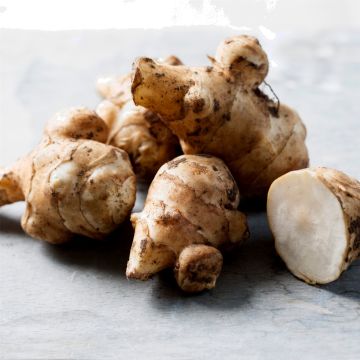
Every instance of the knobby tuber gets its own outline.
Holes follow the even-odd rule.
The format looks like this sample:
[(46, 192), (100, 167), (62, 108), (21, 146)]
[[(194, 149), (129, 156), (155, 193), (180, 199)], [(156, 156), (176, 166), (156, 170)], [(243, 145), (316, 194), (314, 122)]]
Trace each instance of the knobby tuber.
[(134, 238), (127, 267), (127, 277), (145, 280), (161, 270), (170, 267), (175, 267), (175, 276), (180, 287), (185, 291), (192, 292), (213, 288), (222, 266), (222, 255), (218, 249), (230, 248), (241, 243), (249, 235), (245, 215), (237, 210), (239, 203), (239, 193), (238, 188), (230, 172), (222, 160), (208, 155), (182, 155), (163, 165), (159, 170), (150, 186), (143, 211), (132, 215), (131, 220), (135, 229)]
[[(100, 78), (97, 83), (97, 87), (98, 91), (105, 100), (98, 105), (97, 113), (101, 116), (111, 129), (110, 135), (108, 140), (110, 144), (125, 150), (129, 155), (134, 167), (135, 172), (140, 178), (147, 179), (152, 179), (160, 166), (173, 158), (178, 154), (180, 146), (178, 140), (160, 119), (159, 115), (141, 106), (136, 106), (132, 100), (131, 89), (131, 77), (130, 74), (122, 77), (116, 77)], [(182, 64), (180, 60), (174, 56), (170, 56), (162, 62), (173, 66)]]
[(95, 112), (82, 108), (75, 108), (70, 110), (58, 113), (47, 124), (42, 141), (30, 154), (19, 160), (11, 168), (0, 170), (0, 206), (18, 201), (26, 201), (26, 209), (21, 222), (23, 228), (30, 236), (54, 243), (62, 243), (67, 241), (75, 234), (81, 234), (99, 240), (116, 228), (129, 214), (134, 204), (136, 189), (135, 177), (128, 156), (125, 151), (103, 143), (108, 139), (108, 128), (104, 122)]
[(360, 254), (360, 182), (339, 171), (326, 168), (318, 168), (294, 171), (282, 176), (271, 185), (268, 195), (268, 202), (267, 207), (269, 223), (275, 239), (276, 250), (292, 273), (299, 278), (310, 284), (324, 284), (336, 280)]
[(268, 72), (268, 59), (256, 38), (244, 35), (230, 38), (221, 43), (214, 58), (210, 58), (212, 66), (200, 67), (173, 66), (160, 63), (148, 58), (139, 58), (134, 65), (132, 91), (135, 104), (143, 106), (161, 115), (161, 119), (180, 140), (182, 148), (185, 154), (207, 153), (222, 158), (230, 169), (239, 187), (241, 194), (246, 196), (265, 195), (272, 181), (291, 170), (303, 168), (308, 165), (308, 153), (305, 145), (306, 129), (297, 113), (290, 108), (267, 97), (259, 88)]

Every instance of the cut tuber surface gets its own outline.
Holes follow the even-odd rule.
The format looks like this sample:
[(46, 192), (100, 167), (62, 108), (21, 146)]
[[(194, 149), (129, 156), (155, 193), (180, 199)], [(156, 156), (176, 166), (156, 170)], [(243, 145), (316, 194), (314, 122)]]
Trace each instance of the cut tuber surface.
[(267, 208), (269, 224), (275, 239), (275, 246), (278, 253), (293, 274), (306, 282), (313, 284), (324, 284), (336, 280), (340, 275), (358, 256), (360, 252), (360, 183), (354, 179), (339, 171), (326, 168), (317, 168), (294, 171), (279, 178), (272, 184), (268, 194)]

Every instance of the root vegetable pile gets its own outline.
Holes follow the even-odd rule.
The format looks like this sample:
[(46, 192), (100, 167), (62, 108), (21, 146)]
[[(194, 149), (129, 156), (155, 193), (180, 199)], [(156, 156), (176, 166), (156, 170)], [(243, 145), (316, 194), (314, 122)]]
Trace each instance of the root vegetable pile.
[(306, 167), (308, 163), (308, 154), (305, 144), (306, 130), (298, 114), (288, 106), (275, 102), (266, 96), (259, 88), (268, 72), (268, 59), (257, 39), (244, 35), (230, 38), (221, 43), (214, 59), (210, 58), (212, 66), (200, 67), (173, 66), (160, 63), (148, 58), (140, 58), (135, 62), (132, 89), (134, 102), (160, 114), (163, 121), (180, 139), (182, 148), (185, 154), (207, 153), (218, 157), (225, 161), (238, 184), (241, 194), (247, 196), (265, 196), (272, 181), (289, 171)]
[(128, 277), (145, 280), (161, 270), (170, 267), (175, 267), (176, 281), (183, 290), (191, 292), (213, 288), (222, 266), (222, 256), (218, 248), (226, 249), (240, 244), (249, 235), (245, 215), (237, 210), (239, 203), (239, 192), (236, 184), (229, 170), (221, 160), (208, 155), (183, 155), (162, 166), (156, 175), (150, 187), (143, 211), (132, 215), (131, 220), (135, 229), (135, 234), (126, 273)]
[[(131, 87), (131, 73), (122, 77), (116, 77), (100, 78), (97, 83), (97, 87), (98, 91), (105, 100), (97, 107), (97, 112), (105, 121), (111, 129), (108, 141), (111, 145), (118, 147), (126, 151), (129, 155), (133, 165), (135, 173), (139, 178), (148, 179), (152, 179), (160, 166), (173, 158), (179, 153), (179, 141), (165, 125), (157, 114), (152, 111), (141, 106), (136, 106), (132, 100)], [(181, 61), (174, 56), (170, 56), (162, 63), (174, 66), (180, 65)]]
[[(179, 287), (186, 292), (196, 292), (214, 288), (223, 264), (222, 252), (236, 249), (249, 235), (246, 217), (238, 208), (241, 195), (253, 200), (268, 194), (267, 209), (269, 224), (274, 236), (276, 250), (294, 275), (310, 284), (324, 284), (337, 279), (360, 254), (360, 182), (338, 171), (325, 168), (304, 169), (310, 163), (305, 143), (306, 129), (296, 111), (274, 99), (270, 98), (260, 88), (265, 82), (269, 67), (267, 56), (256, 38), (243, 35), (231, 37), (220, 44), (214, 58), (209, 57), (211, 65), (206, 67), (186, 67), (175, 56), (159, 62), (143, 56), (134, 62), (133, 73), (120, 77), (98, 79), (97, 88), (103, 99), (94, 112), (85, 108), (75, 108), (56, 114), (46, 127), (42, 141), (32, 152), (7, 169), (0, 169), (0, 206), (19, 201), (26, 201), (26, 209), (22, 219), (22, 228), (31, 236), (56, 244), (68, 241), (76, 234), (102, 240), (128, 217), (135, 203), (136, 178), (152, 180), (143, 210), (131, 216), (134, 236), (126, 271), (127, 278), (146, 280), (165, 268), (172, 268)], [(185, 155), (178, 157), (180, 146)]]
[(26, 209), (21, 222), (23, 228), (30, 236), (53, 243), (62, 243), (68, 241), (75, 233), (97, 239), (102, 239), (124, 221), (129, 214), (134, 204), (136, 189), (135, 177), (128, 156), (125, 151), (103, 143), (108, 138), (108, 129), (105, 123), (92, 111), (82, 108), (76, 108), (56, 114), (46, 127), (42, 141), (31, 153), (18, 161), (11, 168), (0, 170), (0, 206), (18, 201), (26, 201)]
[(291, 172), (277, 179), (272, 185), (269, 191), (267, 208), (269, 223), (275, 239), (275, 248), (291, 272), (299, 278), (311, 284), (324, 284), (336, 280), (360, 254), (360, 183), (342, 172), (326, 168), (318, 168), (314, 169), (307, 169)]

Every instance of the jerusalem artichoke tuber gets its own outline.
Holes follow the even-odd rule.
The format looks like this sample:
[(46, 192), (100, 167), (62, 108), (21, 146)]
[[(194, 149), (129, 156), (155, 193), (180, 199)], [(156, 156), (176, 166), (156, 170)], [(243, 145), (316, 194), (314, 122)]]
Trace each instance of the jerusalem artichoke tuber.
[(213, 288), (221, 269), (222, 261), (222, 255), (218, 249), (225, 249), (239, 244), (247, 237), (248, 233), (245, 215), (237, 210), (239, 202), (239, 192), (236, 184), (230, 172), (221, 160), (209, 155), (183, 155), (161, 166), (150, 187), (143, 211), (132, 215), (131, 220), (135, 229), (134, 237), (126, 272), (128, 277), (145, 280), (161, 270), (166, 268), (175, 266), (175, 271), (177, 282), (182, 289), (190, 292)]
[(360, 182), (339, 171), (326, 168), (317, 168), (294, 171), (282, 176), (272, 184), (269, 191), (267, 208), (269, 223), (275, 239), (276, 250), (293, 274), (306, 282), (313, 284), (324, 284), (336, 280), (360, 254)]
[(221, 43), (217, 51), (215, 59), (211, 58), (212, 66), (195, 68), (162, 64), (147, 58), (140, 58), (135, 62), (132, 86), (133, 97), (135, 104), (143, 106), (159, 114), (166, 125), (179, 137), (183, 151), (187, 154), (206, 153), (216, 156), (225, 161), (238, 184), (241, 194), (248, 196), (265, 195), (272, 181), (289, 171), (306, 167), (308, 163), (308, 156), (305, 144), (306, 130), (297, 113), (293, 110), (268, 98), (259, 88), (268, 72), (268, 59), (256, 38), (244, 35), (230, 38)]
[(68, 241), (75, 233), (94, 238), (100, 239), (113, 230), (128, 216), (134, 204), (136, 190), (135, 177), (128, 156), (125, 151), (103, 143), (108, 138), (108, 129), (104, 121), (93, 112), (84, 108), (76, 108), (56, 114), (46, 127), (42, 141), (31, 153), (18, 161), (11, 168), (0, 171), (0, 206), (18, 201), (26, 200), (26, 209), (22, 219), (22, 227), (30, 236), (54, 243), (62, 243)]
[[(109, 138), (109, 143), (126, 151), (129, 155), (133, 165), (136, 174), (141, 178), (148, 179), (153, 177), (160, 166), (176, 156), (179, 151), (179, 141), (165, 125), (157, 114), (143, 107), (135, 105), (132, 99), (131, 90), (131, 77), (129, 73), (128, 75), (122, 77), (106, 78), (100, 78), (97, 83), (97, 88), (99, 92), (105, 99), (97, 108), (97, 112), (109, 126), (111, 130)], [(173, 55), (162, 62), (171, 65), (180, 65), (181, 61)]]

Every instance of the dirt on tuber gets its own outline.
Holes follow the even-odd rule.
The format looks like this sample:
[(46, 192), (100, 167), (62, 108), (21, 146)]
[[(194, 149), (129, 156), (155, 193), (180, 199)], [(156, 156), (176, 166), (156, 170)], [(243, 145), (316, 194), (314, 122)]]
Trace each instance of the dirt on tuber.
[(241, 244), (248, 236), (248, 229), (245, 215), (237, 210), (239, 203), (239, 193), (238, 188), (230, 172), (222, 160), (209, 155), (182, 155), (163, 165), (159, 170), (150, 186), (143, 211), (132, 215), (131, 220), (135, 229), (133, 244), (131, 250), (126, 273), (129, 278), (145, 280), (163, 269), (170, 267), (174, 268), (177, 282), (184, 291), (195, 292), (213, 288), (222, 266), (222, 256), (220, 250), (230, 249)]
[[(100, 78), (97, 83), (97, 89), (100, 94), (105, 100), (99, 104), (96, 111), (104, 120), (107, 123), (111, 130), (108, 141), (112, 145), (120, 148), (126, 151), (129, 155), (136, 174), (141, 179), (152, 180), (160, 166), (180, 154), (179, 141), (164, 124), (156, 113), (141, 106), (136, 106), (132, 100), (131, 87), (131, 74), (120, 77), (114, 77)], [(180, 60), (174, 56), (170, 56), (162, 62), (175, 67), (182, 64)]]
[(230, 38), (222, 42), (217, 50), (215, 58), (209, 57), (212, 66), (202, 67), (173, 66), (155, 61), (149, 58), (139, 58), (134, 65), (132, 88), (134, 102), (159, 114), (166, 125), (180, 140), (183, 152), (187, 154), (208, 153), (220, 158), (226, 163), (238, 184), (241, 194), (247, 196), (265, 196), (270, 185), (276, 178), (290, 171), (303, 168), (308, 165), (308, 154), (305, 144), (306, 130), (298, 114), (289, 107), (271, 99), (258, 88), (267, 75), (269, 66), (267, 56), (256, 38), (245, 35)]

